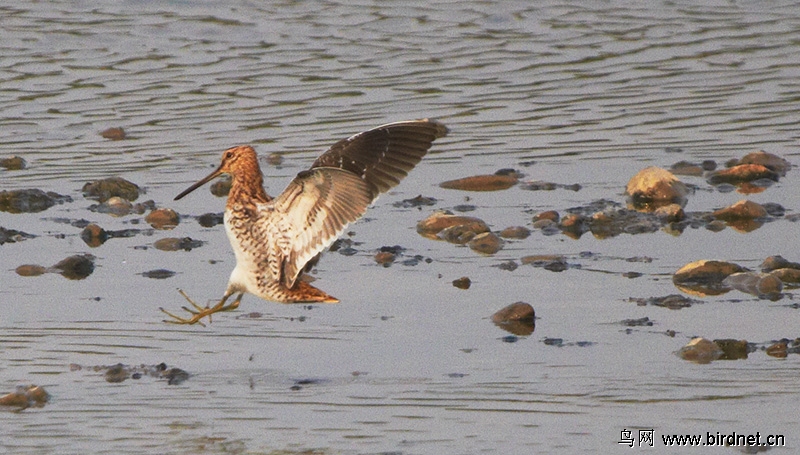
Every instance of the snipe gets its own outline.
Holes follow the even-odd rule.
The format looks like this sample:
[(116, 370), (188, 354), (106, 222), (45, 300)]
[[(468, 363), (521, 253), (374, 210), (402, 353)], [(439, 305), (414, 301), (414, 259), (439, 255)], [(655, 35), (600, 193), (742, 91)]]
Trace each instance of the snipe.
[[(267, 300), (288, 303), (316, 302), (335, 303), (337, 299), (303, 281), (300, 276), (316, 263), (321, 252), (343, 232), (347, 225), (359, 219), (378, 196), (396, 186), (425, 155), (435, 139), (446, 136), (448, 130), (444, 125), (430, 118), (386, 124), (337, 142), (317, 159), (308, 170), (300, 172), (280, 195), (273, 199), (263, 189), (263, 178), (256, 153), (251, 146), (237, 146), (223, 152), (221, 163), (216, 170), (175, 197), (179, 199), (225, 172), (233, 178), (224, 215), (224, 225), (236, 258), (236, 265), (230, 276), (227, 288), (220, 301), (213, 306), (201, 307), (180, 291), (193, 307), (182, 307), (192, 315), (184, 319), (161, 308), (171, 319), (164, 322), (183, 324), (193, 324), (212, 314), (237, 308), (244, 294), (249, 293)], [(226, 305), (227, 300), (237, 293), (233, 302)]]

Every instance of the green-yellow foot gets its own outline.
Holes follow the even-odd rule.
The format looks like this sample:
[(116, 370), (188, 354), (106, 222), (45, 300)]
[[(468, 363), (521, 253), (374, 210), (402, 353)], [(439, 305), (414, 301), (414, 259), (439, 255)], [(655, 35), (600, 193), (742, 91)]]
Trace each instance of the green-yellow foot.
[(241, 292), (232, 303), (225, 305), (225, 303), (232, 294), (226, 294), (217, 304), (212, 307), (206, 306), (202, 307), (195, 303), (184, 291), (179, 289), (179, 293), (191, 304), (193, 309), (183, 305), (183, 309), (193, 316), (186, 318), (180, 317), (166, 310), (162, 307), (159, 309), (173, 319), (166, 319), (162, 322), (174, 324), (186, 324), (191, 325), (197, 323), (205, 327), (205, 325), (201, 320), (207, 316), (210, 324), (212, 315), (218, 312), (235, 310), (238, 306), (243, 296)]

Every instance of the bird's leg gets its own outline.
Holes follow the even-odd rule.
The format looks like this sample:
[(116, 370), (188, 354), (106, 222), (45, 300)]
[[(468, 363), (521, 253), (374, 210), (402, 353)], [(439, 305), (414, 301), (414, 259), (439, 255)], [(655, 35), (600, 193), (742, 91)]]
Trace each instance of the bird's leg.
[(175, 324), (193, 324), (198, 323), (203, 326), (206, 326), (201, 321), (204, 317), (209, 317), (209, 322), (211, 322), (211, 315), (218, 312), (225, 311), (229, 311), (237, 309), (244, 293), (239, 293), (235, 300), (231, 304), (225, 305), (226, 300), (235, 292), (227, 291), (220, 301), (212, 307), (207, 306), (202, 307), (194, 302), (184, 291), (179, 289), (179, 293), (191, 304), (193, 309), (183, 305), (183, 309), (192, 315), (190, 318), (183, 318), (165, 310), (163, 307), (159, 309), (173, 319), (165, 319), (163, 322)]

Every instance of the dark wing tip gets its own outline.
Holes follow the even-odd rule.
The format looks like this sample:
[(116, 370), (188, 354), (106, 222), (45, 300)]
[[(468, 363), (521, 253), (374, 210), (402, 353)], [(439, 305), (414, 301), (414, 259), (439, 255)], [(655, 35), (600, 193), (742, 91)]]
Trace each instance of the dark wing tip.
[(426, 122), (430, 124), (435, 127), (435, 138), (441, 138), (446, 136), (450, 131), (448, 127), (436, 119), (430, 118), (419, 119), (420, 122)]

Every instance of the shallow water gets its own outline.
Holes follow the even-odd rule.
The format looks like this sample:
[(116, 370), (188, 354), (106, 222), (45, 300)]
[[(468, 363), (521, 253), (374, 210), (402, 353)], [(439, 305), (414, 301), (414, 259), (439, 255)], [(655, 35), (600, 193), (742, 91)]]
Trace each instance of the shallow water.
[[(27, 170), (0, 172), (0, 190), (38, 188), (72, 196), (74, 201), (34, 214), (0, 213), (0, 226), (39, 236), (0, 247), (0, 395), (29, 382), (45, 387), (53, 398), (42, 408), (0, 412), (0, 449), (8, 453), (256, 453), (317, 451), (321, 453), (616, 453), (622, 429), (655, 429), (656, 445), (667, 452), (659, 438), (665, 434), (745, 433), (783, 434), (789, 451), (797, 449), (798, 356), (777, 359), (756, 351), (748, 359), (695, 365), (672, 354), (694, 336), (744, 339), (758, 343), (799, 336), (791, 293), (773, 303), (733, 291), (681, 310), (637, 306), (627, 298), (676, 294), (669, 275), (688, 262), (712, 257), (754, 268), (773, 253), (797, 262), (797, 224), (781, 218), (750, 233), (688, 229), (678, 237), (663, 232), (598, 239), (586, 234), (578, 240), (536, 232), (489, 257), (417, 235), (414, 224), (435, 210), (466, 203), (495, 229), (529, 224), (533, 212), (566, 209), (604, 198), (622, 202), (625, 182), (642, 167), (711, 159), (721, 163), (759, 148), (796, 161), (800, 8), (790, 2), (664, 2), (644, 7), (638, 2), (473, 2), (381, 3), (293, 2), (269, 3), (97, 1), (1, 6), (0, 157), (19, 155), (28, 160)], [(221, 150), (239, 143), (252, 143), (261, 154), (286, 153), (281, 167), (263, 165), (269, 193), (276, 194), (333, 141), (382, 123), (415, 117), (439, 117), (452, 131), (403, 183), (350, 228), (358, 255), (328, 253), (317, 267), (318, 286), (343, 301), (337, 305), (277, 305), (246, 296), (238, 312), (218, 315), (208, 327), (179, 327), (163, 324), (159, 307), (177, 310), (184, 302), (176, 287), (202, 302), (221, 296), (234, 261), (222, 227), (202, 228), (191, 216), (222, 211), (224, 203), (203, 189), (176, 203), (171, 198), (216, 165)], [(89, 211), (80, 189), (86, 181), (118, 175), (147, 188), (143, 196), (184, 216), (173, 231), (152, 231), (139, 214), (118, 218)], [(518, 187), (496, 193), (468, 193), (438, 188), (441, 181), (511, 167), (526, 173), (525, 179), (582, 184), (581, 191), (526, 191)], [(781, 204), (792, 214), (799, 205), (795, 170), (761, 194), (720, 193), (697, 177), (681, 177), (697, 187), (685, 210), (708, 211), (743, 199)], [(71, 372), (70, 365), (157, 364), (161, 362), (189, 371), (191, 378), (178, 386), (150, 377), (113, 384), (89, 368)], [(510, 344), (488, 318), (497, 310), (520, 299), (533, 305), (539, 318), (535, 333)], [(80, 252), (97, 256), (95, 273), (83, 281), (70, 281), (56, 274), (21, 278), (13, 270), (26, 262), (48, 266)], [(65, 219), (94, 221), (107, 230), (141, 228), (140, 234), (89, 248)], [(509, 273), (492, 266), (532, 254), (565, 254), (573, 267), (560, 274), (524, 265)], [(385, 268), (375, 265), (371, 255), (383, 245), (400, 245), (433, 261)], [(162, 252), (151, 246), (159, 238), (187, 236), (207, 242), (191, 252)], [(391, 204), (421, 194), (439, 199), (435, 207), (400, 209)], [(101, 138), (100, 130), (122, 126), (129, 138), (118, 142)], [(656, 325), (628, 330), (619, 321), (646, 316)], [(157, 281), (139, 274), (162, 267), (178, 274)], [(450, 282), (463, 275), (473, 279), (470, 290), (456, 289)], [(565, 340), (561, 347), (543, 343), (548, 336)], [(651, 256), (651, 263), (625, 261), (634, 256)]]

